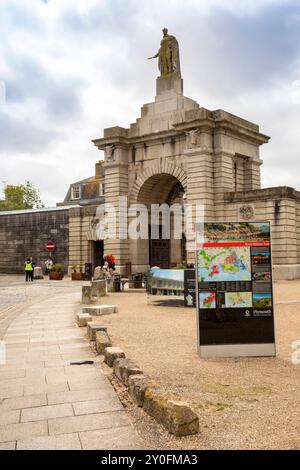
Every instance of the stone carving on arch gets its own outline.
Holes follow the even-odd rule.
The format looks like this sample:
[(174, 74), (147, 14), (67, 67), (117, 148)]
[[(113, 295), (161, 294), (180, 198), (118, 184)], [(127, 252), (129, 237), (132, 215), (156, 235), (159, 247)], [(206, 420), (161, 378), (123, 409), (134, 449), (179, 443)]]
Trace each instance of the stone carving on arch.
[(185, 191), (187, 190), (187, 176), (184, 170), (181, 168), (165, 161), (157, 160), (138, 176), (136, 181), (130, 193), (129, 200), (130, 204), (134, 204), (138, 202), (139, 193), (142, 187), (147, 180), (153, 176), (166, 175), (170, 175), (177, 179), (182, 185)]
[(86, 232), (85, 234), (86, 240), (91, 241), (98, 241), (102, 239), (100, 238), (99, 237), (99, 233), (98, 235), (97, 230), (99, 222), (99, 217), (95, 216), (93, 216), (90, 222), (90, 224), (89, 228)]
[(90, 228), (85, 234), (86, 240), (91, 241), (97, 241), (101, 240), (98, 235), (95, 229), (94, 228)]

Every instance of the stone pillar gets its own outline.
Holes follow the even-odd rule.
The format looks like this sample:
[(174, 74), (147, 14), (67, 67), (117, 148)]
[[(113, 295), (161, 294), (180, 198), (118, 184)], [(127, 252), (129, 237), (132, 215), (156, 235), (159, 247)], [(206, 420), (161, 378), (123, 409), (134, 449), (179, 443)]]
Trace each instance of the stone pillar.
[(262, 162), (262, 160), (255, 160), (249, 158), (245, 160), (244, 165), (244, 191), (252, 190), (256, 190), (261, 188), (260, 166), (261, 166)]
[(214, 167), (214, 183), (215, 200), (219, 200), (222, 199), (222, 194), (225, 192), (229, 192), (234, 190), (234, 173), (233, 175), (234, 167), (234, 154), (222, 151), (215, 152)]
[[(116, 236), (112, 239), (109, 238), (104, 240), (104, 253), (106, 254), (111, 253), (116, 259), (116, 268), (122, 275), (125, 271), (125, 265), (130, 261), (129, 247), (129, 243), (128, 239), (122, 238), (121, 232), (127, 233), (127, 223), (121, 208), (120, 207), (120, 197), (128, 197), (128, 164), (124, 163), (125, 158), (121, 158), (119, 154), (117, 163), (107, 163), (105, 166), (105, 203), (113, 205), (115, 209), (116, 223)], [(125, 149), (117, 148), (116, 152), (122, 153), (124, 157)]]
[(281, 264), (286, 265), (291, 264), (297, 264), (299, 261), (298, 254), (297, 239), (296, 216), (297, 210), (296, 201), (292, 199), (280, 199), (274, 201), (274, 222), (272, 225), (272, 242), (273, 264)]
[(79, 207), (69, 209), (69, 268), (75, 264), (82, 264), (83, 260), (82, 259), (82, 209)]
[[(213, 173), (213, 158), (212, 151), (207, 148), (200, 148), (189, 149), (185, 151), (186, 160), (187, 182), (187, 203), (192, 206), (193, 221), (196, 222), (196, 206), (204, 205), (204, 221), (214, 220), (214, 196)], [(193, 263), (194, 259), (195, 240), (193, 235), (187, 233), (187, 261)]]

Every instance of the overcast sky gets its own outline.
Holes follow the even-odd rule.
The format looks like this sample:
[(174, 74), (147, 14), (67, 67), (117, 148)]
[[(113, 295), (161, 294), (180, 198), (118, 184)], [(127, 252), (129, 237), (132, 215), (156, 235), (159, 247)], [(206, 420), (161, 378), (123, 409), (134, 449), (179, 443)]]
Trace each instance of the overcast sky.
[[(0, 182), (19, 184), (29, 180), (40, 189), (42, 199), (48, 206), (64, 199), (69, 183), (91, 176), (94, 171), (94, 163), (103, 156), (90, 141), (101, 136), (103, 128), (118, 125), (126, 127), (138, 117), (143, 103), (153, 101), (155, 93), (155, 79), (158, 74), (156, 61), (146, 61), (147, 57), (157, 52), (162, 34), (161, 30), (165, 25), (179, 40), (185, 95), (196, 100), (200, 105), (209, 109), (224, 109), (259, 124), (262, 132), (272, 137), (270, 143), (262, 147), (261, 155), (264, 161), (262, 169), (263, 186), (289, 185), (300, 189), (300, 0), (29, 0), (0, 0), (0, 118)], [(3, 101), (3, 82), (6, 87), (6, 102)]]

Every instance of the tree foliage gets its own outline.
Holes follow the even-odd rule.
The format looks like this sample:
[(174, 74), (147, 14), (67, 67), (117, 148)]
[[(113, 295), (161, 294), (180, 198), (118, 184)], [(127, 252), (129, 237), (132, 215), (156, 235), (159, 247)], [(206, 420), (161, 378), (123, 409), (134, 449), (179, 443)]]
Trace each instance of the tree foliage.
[(16, 186), (11, 185), (7, 185), (4, 190), (4, 199), (0, 199), (0, 211), (7, 211), (27, 209), (38, 208), (44, 207), (44, 205), (40, 198), (39, 190), (36, 189), (31, 182), (27, 181), (25, 182), (27, 183)]

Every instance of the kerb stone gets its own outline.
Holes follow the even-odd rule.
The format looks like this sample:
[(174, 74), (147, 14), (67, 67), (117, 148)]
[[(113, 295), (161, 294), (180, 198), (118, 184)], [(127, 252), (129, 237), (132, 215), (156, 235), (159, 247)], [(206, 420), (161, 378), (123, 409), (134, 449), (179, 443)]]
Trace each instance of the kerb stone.
[(125, 354), (123, 350), (121, 348), (117, 347), (106, 347), (105, 352), (105, 356), (104, 361), (109, 367), (113, 367), (114, 361), (117, 359), (121, 358), (125, 358)]
[(133, 375), (138, 375), (143, 373), (135, 363), (130, 360), (126, 358), (119, 358), (121, 359), (116, 359), (113, 366), (115, 375), (127, 386), (128, 386), (128, 381), (130, 376)]
[(111, 347), (112, 345), (111, 341), (106, 331), (97, 331), (96, 334), (95, 338), (96, 340), (96, 349), (98, 353), (98, 354), (103, 355), (105, 354), (105, 350), (107, 347)]
[(94, 323), (91, 322), (87, 324), (87, 335), (90, 341), (95, 341), (96, 339), (96, 334), (98, 331), (102, 331), (107, 332), (107, 327)]

